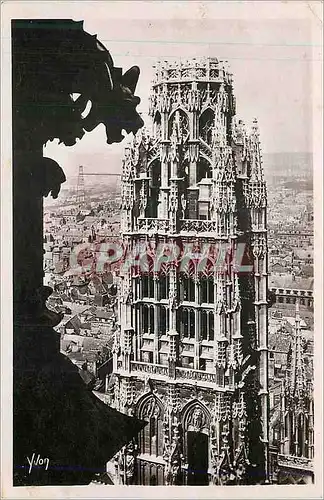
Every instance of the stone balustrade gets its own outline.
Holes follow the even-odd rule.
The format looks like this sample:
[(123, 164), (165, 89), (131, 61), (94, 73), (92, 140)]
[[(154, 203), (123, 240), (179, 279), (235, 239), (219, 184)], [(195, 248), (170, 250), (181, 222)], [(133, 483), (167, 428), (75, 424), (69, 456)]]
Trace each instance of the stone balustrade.
[(140, 217), (137, 222), (138, 224), (138, 230), (140, 231), (144, 230), (146, 232), (164, 233), (168, 232), (169, 228), (169, 220), (167, 219), (149, 218), (144, 218), (140, 219)]
[(313, 463), (312, 459), (290, 455), (279, 454), (278, 457), (278, 465), (282, 466), (291, 467), (308, 470), (313, 468)]
[(189, 232), (199, 233), (204, 232), (213, 232), (217, 231), (217, 221), (205, 220), (184, 219), (180, 221), (180, 231)]
[(168, 366), (161, 365), (135, 361), (131, 361), (131, 370), (132, 372), (148, 374), (157, 375), (167, 376), (168, 374)]
[(199, 381), (203, 382), (216, 383), (216, 374), (207, 372), (204, 371), (185, 368), (176, 368), (176, 379), (181, 380), (188, 380)]
[[(211, 388), (224, 392), (232, 391), (235, 388), (229, 385), (216, 387), (217, 379), (216, 373), (214, 373), (188, 368), (176, 367), (175, 372), (175, 377), (174, 381), (192, 385), (192, 384), (204, 387)], [(131, 361), (129, 375), (136, 375), (136, 377), (145, 379), (148, 375), (154, 379), (165, 380), (166, 382), (169, 378), (169, 366), (138, 361)], [(117, 373), (122, 375), (124, 372), (122, 365), (122, 361), (118, 359), (117, 366)]]

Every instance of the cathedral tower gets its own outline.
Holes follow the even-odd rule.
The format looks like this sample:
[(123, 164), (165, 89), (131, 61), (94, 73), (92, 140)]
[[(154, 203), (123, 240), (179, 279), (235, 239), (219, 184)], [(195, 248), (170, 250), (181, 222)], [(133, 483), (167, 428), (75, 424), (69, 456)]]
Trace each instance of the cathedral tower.
[(120, 274), (119, 299), (119, 329), (116, 333), (114, 349), (115, 405), (120, 411), (136, 415), (149, 422), (138, 438), (121, 452), (116, 463), (116, 469), (121, 481), (127, 484), (177, 484), (190, 485), (263, 483), (267, 481), (268, 455), (268, 379), (266, 189), (262, 167), (258, 126), (255, 120), (248, 134), (242, 121), (236, 121), (232, 77), (225, 64), (213, 57), (186, 61), (158, 64), (152, 87), (149, 112), (152, 120), (152, 130), (140, 130), (125, 153), (122, 182), (122, 233), (126, 254)]

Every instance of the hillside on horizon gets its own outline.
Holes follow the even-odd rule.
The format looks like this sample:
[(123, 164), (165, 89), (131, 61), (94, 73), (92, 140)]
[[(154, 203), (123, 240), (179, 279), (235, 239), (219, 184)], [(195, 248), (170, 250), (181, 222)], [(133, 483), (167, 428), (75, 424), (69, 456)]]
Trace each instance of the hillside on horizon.
[[(88, 153), (77, 156), (78, 165), (69, 166), (61, 165), (65, 171), (67, 180), (62, 186), (62, 192), (76, 188), (78, 177), (78, 168), (81, 164), (84, 168), (84, 174), (85, 186), (106, 185), (114, 185), (120, 182), (120, 176), (122, 168), (122, 151), (115, 152), (110, 150), (105, 155)], [(281, 152), (279, 153), (263, 153), (262, 155), (265, 177), (267, 181), (271, 182), (271, 179), (279, 177), (303, 177), (306, 181), (312, 182), (313, 174), (313, 164), (312, 153)], [(102, 175), (86, 175), (90, 173), (97, 173)]]
[[(270, 179), (275, 176), (300, 176), (304, 174), (305, 178), (311, 180), (313, 175), (313, 164), (312, 153), (304, 152), (305, 153), (287, 152), (277, 153), (262, 153), (264, 171), (266, 179)], [(95, 165), (92, 165), (90, 154), (83, 158), (81, 163), (84, 167), (84, 173), (90, 172), (108, 173), (112, 176), (89, 176), (85, 175), (85, 183), (89, 185), (100, 183), (109, 184), (115, 184), (118, 177), (116, 176), (121, 174), (122, 156), (120, 153), (109, 152), (107, 156), (101, 157), (96, 154), (95, 161)], [(74, 182), (76, 180), (74, 175)]]
[[(287, 152), (281, 153), (263, 153), (263, 166), (266, 180), (270, 187), (275, 183), (278, 178), (284, 179), (289, 183), (290, 179), (294, 184), (295, 179), (301, 189), (312, 190), (313, 186), (313, 167), (312, 154), (307, 152), (303, 153)], [(110, 151), (106, 156), (86, 154), (84, 158), (80, 158), (80, 164), (84, 166), (84, 172), (87, 173), (95, 172), (103, 174), (109, 173), (113, 175), (84, 176), (85, 190), (94, 191), (97, 193), (104, 193), (108, 186), (120, 192), (120, 179), (122, 156), (120, 153), (115, 153)], [(62, 185), (61, 192), (58, 200), (51, 200), (49, 197), (45, 199), (45, 205), (55, 205), (76, 189), (77, 181), (77, 175), (71, 176), (67, 173), (67, 182)], [(92, 163), (93, 158), (95, 158), (95, 164)]]

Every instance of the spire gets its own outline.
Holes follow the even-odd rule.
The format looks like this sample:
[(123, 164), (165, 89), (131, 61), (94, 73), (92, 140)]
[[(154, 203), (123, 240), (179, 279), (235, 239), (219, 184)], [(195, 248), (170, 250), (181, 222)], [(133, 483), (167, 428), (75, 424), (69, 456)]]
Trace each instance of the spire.
[(296, 302), (295, 322), (294, 337), (292, 353), (291, 376), (291, 390), (297, 397), (301, 397), (302, 394), (305, 388), (304, 365), (303, 355), (302, 340), (301, 328), (300, 323), (301, 321), (299, 309), (299, 300), (297, 297)]
[(241, 120), (237, 120), (235, 116), (233, 119), (232, 126), (232, 130), (233, 140), (235, 144), (245, 146), (247, 133), (246, 132), (245, 126), (244, 122), (240, 119)]
[(123, 182), (130, 181), (133, 179), (134, 175), (134, 166), (132, 160), (132, 149), (130, 144), (127, 144), (124, 150), (124, 152), (122, 160), (122, 178)]
[(214, 181), (227, 183), (231, 182), (235, 182), (236, 173), (231, 150), (229, 147), (225, 147), (218, 151), (218, 155), (214, 154), (214, 161), (215, 165), (213, 169), (213, 177)]
[(216, 111), (214, 119), (214, 124), (212, 130), (212, 145), (213, 151), (217, 154), (219, 146), (220, 147), (225, 147), (227, 139), (226, 138), (226, 129), (224, 124), (222, 120), (222, 113), (220, 108), (219, 105), (216, 109)]
[(260, 138), (258, 123), (257, 119), (255, 118), (252, 125), (252, 129), (249, 140), (250, 158), (250, 163), (251, 167), (250, 174), (250, 181), (255, 182), (259, 181), (264, 182), (264, 177), (262, 164), (262, 160), (260, 148), (260, 143), (259, 136)]
[(259, 130), (257, 118), (254, 118), (252, 126), (252, 133), (255, 137), (259, 138)]
[(298, 322), (299, 326), (300, 324), (300, 314), (299, 303), (299, 299), (296, 299), (295, 317), (296, 326)]

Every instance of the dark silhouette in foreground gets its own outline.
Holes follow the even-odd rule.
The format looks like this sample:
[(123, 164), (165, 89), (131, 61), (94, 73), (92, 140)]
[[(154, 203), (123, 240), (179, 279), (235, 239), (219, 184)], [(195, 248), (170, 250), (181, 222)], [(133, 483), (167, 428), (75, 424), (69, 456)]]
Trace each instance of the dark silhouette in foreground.
[[(123, 138), (122, 131), (135, 132), (144, 124), (135, 109), (141, 100), (134, 95), (140, 69), (133, 67), (123, 75), (121, 68), (115, 68), (110, 54), (97, 38), (83, 31), (83, 23), (69, 20), (12, 20), (13, 137), (14, 303), (14, 409), (13, 422), (14, 444), (13, 469), (14, 485), (59, 485), (88, 484), (96, 473), (105, 472), (105, 464), (121, 447), (129, 442), (145, 424), (112, 409), (96, 398), (81, 379), (76, 366), (60, 353), (58, 333), (52, 328), (61, 321), (61, 316), (47, 309), (45, 303), (52, 290), (43, 286), (43, 197), (51, 193), (55, 199), (65, 178), (64, 172), (58, 164), (49, 158), (43, 158), (43, 146), (49, 140), (57, 138), (70, 147), (88, 131), (103, 123), (106, 129), (108, 143), (120, 142)], [(81, 114), (91, 100), (91, 110), (84, 119)], [(40, 457), (37, 465), (30, 466), (31, 456)], [(73, 100), (72, 94), (80, 94), (77, 100)]]

